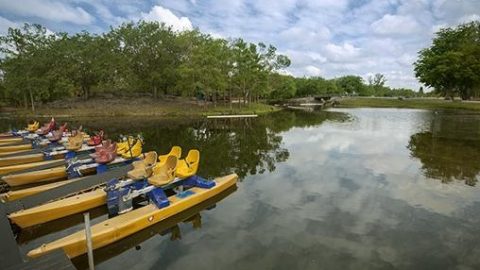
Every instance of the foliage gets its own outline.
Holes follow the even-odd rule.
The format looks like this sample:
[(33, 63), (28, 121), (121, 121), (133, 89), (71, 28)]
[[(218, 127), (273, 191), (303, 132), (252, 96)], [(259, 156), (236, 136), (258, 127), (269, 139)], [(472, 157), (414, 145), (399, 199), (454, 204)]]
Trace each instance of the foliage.
[(451, 96), (458, 95), (465, 99), (480, 95), (480, 22), (476, 21), (467, 24), (463, 24), (453, 28), (444, 28), (437, 32), (431, 47), (420, 51), (418, 60), (414, 63), (416, 77), (424, 84), (435, 89), (435, 91), (445, 96)]
[(360, 95), (364, 95), (366, 93), (366, 89), (362, 78), (359, 76), (347, 75), (349, 76), (344, 76), (337, 79), (336, 80), (337, 87), (341, 90), (340, 91), (346, 94)]
[(289, 76), (285, 76), (278, 74), (272, 74), (270, 77), (272, 90), (270, 93), (270, 98), (277, 100), (280, 99), (286, 99), (291, 98), (295, 96), (297, 91), (297, 85), (295, 84), (295, 80), (293, 77)]
[[(433, 134), (430, 132), (421, 132), (411, 136), (407, 147), (410, 151), (412, 157), (418, 158), (422, 163), (422, 169), (427, 177), (440, 180), (445, 183), (457, 180), (464, 181), (465, 185), (475, 186), (477, 182), (477, 176), (480, 171), (480, 166), (475, 158), (464, 159), (465, 156), (473, 157), (477, 157), (480, 146), (477, 140), (458, 140), (458, 138), (452, 138), (444, 137), (443, 134)], [(443, 120), (434, 120), (438, 122)]]
[[(31, 105), (34, 110), (34, 103), (50, 101), (73, 96), (81, 96), (86, 100), (97, 94), (107, 92), (117, 95), (136, 93), (140, 95), (149, 95), (155, 98), (166, 94), (201, 97), (216, 102), (218, 96), (242, 97), (245, 103), (270, 96), (270, 92), (275, 90), (270, 85), (270, 75), (290, 65), (290, 60), (286, 56), (277, 54), (275, 46), (249, 43), (241, 39), (229, 40), (214, 38), (197, 30), (182, 32), (175, 32), (164, 24), (140, 21), (136, 23), (125, 23), (100, 35), (83, 32), (72, 35), (64, 33), (49, 34), (43, 26), (26, 24), (20, 29), (10, 28), (7, 34), (0, 37), (0, 75), (0, 87), (2, 97), (15, 105)], [(291, 85), (281, 89), (290, 92), (281, 96), (291, 96), (292, 90)]]
[[(417, 93), (409, 89), (395, 89), (385, 86), (386, 78), (383, 74), (376, 74), (365, 83), (361, 76), (348, 75), (332, 79), (317, 77), (306, 77), (298, 78), (279, 72), (291, 64), (287, 56), (279, 54), (274, 46), (262, 43), (252, 44), (240, 38), (228, 40), (214, 37), (196, 30), (176, 32), (161, 22), (136, 22), (125, 23), (102, 34), (92, 34), (85, 31), (77, 34), (49, 33), (43, 26), (26, 24), (21, 29), (10, 28), (7, 34), (0, 37), (0, 98), (14, 105), (34, 108), (35, 104), (71, 97), (81, 97), (86, 100), (93, 96), (108, 93), (114, 96), (144, 96), (156, 98), (166, 95), (186, 96), (216, 103), (221, 100), (227, 101), (237, 99), (243, 104), (254, 102), (267, 98), (278, 100), (299, 97), (331, 95), (405, 97), (423, 96), (423, 90)], [(476, 70), (480, 57), (471, 57), (479, 53), (478, 44), (448, 47), (445, 42), (433, 41), (445, 47), (462, 48), (462, 60), (469, 65), (465, 74), (455, 74), (456, 78), (469, 87), (464, 87), (469, 94), (473, 93), (478, 85)], [(441, 35), (450, 38), (459, 36), (478, 39), (478, 29), (474, 31), (465, 25), (461, 35), (452, 30), (442, 30)], [(439, 48), (425, 50), (425, 54), (431, 54)], [(447, 89), (428, 82), (436, 89)], [(419, 71), (425, 72), (423, 66)]]

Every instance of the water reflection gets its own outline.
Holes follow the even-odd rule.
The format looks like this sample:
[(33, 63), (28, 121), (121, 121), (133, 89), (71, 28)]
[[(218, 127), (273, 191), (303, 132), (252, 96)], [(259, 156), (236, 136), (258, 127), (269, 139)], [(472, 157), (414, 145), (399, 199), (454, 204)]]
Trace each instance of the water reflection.
[[(451, 113), (443, 118), (459, 117), (463, 119), (452, 124), (436, 118), (444, 114), (420, 110), (373, 109), (336, 109), (330, 112), (314, 113), (286, 111), (246, 121), (164, 120), (129, 120), (95, 121), (88, 122), (93, 127), (104, 127), (114, 135), (128, 130), (144, 132), (148, 147), (165, 151), (173, 144), (180, 144), (184, 149), (199, 147), (203, 154), (202, 174), (214, 175), (236, 170), (245, 176), (237, 191), (219, 204), (215, 211), (200, 211), (202, 230), (194, 230), (191, 221), (199, 224), (199, 216), (194, 216), (187, 224), (181, 223), (133, 237), (130, 244), (125, 243), (118, 248), (106, 248), (98, 254), (98, 269), (118, 269), (118, 265), (130, 269), (341, 269), (480, 269), (480, 227), (480, 189), (455, 181), (443, 184), (439, 175), (428, 175), (425, 168), (443, 171), (441, 158), (457, 159), (452, 177), (458, 179), (462, 175), (474, 176), (477, 170), (473, 161), (478, 160), (474, 129), (480, 117), (470, 116), (471, 121), (456, 113)], [(79, 225), (53, 234), (45, 234), (23, 246), (23, 250), (80, 229)], [(166, 230), (165, 237), (150, 237)], [(180, 235), (182, 241), (169, 241), (170, 236), (177, 240)], [(141, 250), (133, 249), (141, 243)], [(99, 216), (94, 223), (105, 218)]]
[[(293, 111), (280, 111), (262, 117), (237, 119), (164, 119), (140, 117), (132, 118), (109, 118), (57, 119), (58, 122), (67, 122), (73, 127), (81, 125), (88, 131), (104, 129), (110, 138), (117, 139), (120, 134), (142, 134), (146, 142), (145, 151), (154, 150), (160, 153), (167, 153), (173, 145), (180, 145), (185, 153), (190, 149), (195, 148), (201, 151), (201, 163), (199, 174), (208, 177), (213, 177), (234, 172), (239, 175), (240, 180), (246, 176), (275, 171), (276, 163), (286, 161), (289, 156), (288, 150), (282, 146), (282, 137), (280, 133), (295, 127), (306, 127), (319, 125), (326, 121), (345, 121), (349, 119), (347, 114), (342, 113), (319, 111), (315, 112)], [(23, 127), (28, 119), (9, 119), (0, 124), (0, 130), (6, 130), (17, 127)]]
[(477, 183), (480, 170), (480, 137), (480, 115), (473, 115), (436, 113), (432, 120), (431, 131), (427, 131), (416, 133), (411, 136), (407, 147), (411, 152), (411, 156), (419, 159), (422, 163), (422, 168), (426, 176), (432, 178), (441, 180), (444, 183), (448, 183), (454, 180), (462, 180), (468, 185), (473, 186)]

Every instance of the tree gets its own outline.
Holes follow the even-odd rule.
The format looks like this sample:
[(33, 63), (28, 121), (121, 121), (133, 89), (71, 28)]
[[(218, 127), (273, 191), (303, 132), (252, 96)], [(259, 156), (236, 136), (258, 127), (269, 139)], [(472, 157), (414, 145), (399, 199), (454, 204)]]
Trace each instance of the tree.
[(448, 96), (459, 95), (464, 99), (468, 99), (479, 94), (480, 78), (480, 22), (476, 21), (466, 24), (462, 24), (454, 28), (444, 28), (437, 32), (431, 47), (420, 50), (418, 60), (414, 64), (416, 77), (427, 86), (435, 88), (435, 90), (443, 95)]
[(167, 93), (169, 88), (173, 88), (176, 80), (176, 71), (179, 65), (178, 52), (178, 48), (175, 43), (176, 37), (171, 28), (157, 22), (147, 22), (141, 21), (137, 24), (131, 23), (126, 23), (117, 28), (111, 30), (109, 34), (116, 42), (117, 51), (124, 57), (124, 68), (128, 70), (127, 74), (130, 87), (140, 91), (149, 90), (155, 99), (158, 95), (158, 88), (163, 89), (164, 93)]
[(336, 84), (340, 91), (347, 94), (359, 94), (364, 93), (366, 89), (364, 85), (363, 80), (360, 76), (347, 75), (336, 79)]
[(110, 57), (110, 49), (112, 45), (105, 39), (100, 36), (91, 35), (87, 32), (82, 32), (71, 37), (65, 37), (59, 41), (56, 47), (63, 53), (62, 61), (68, 76), (76, 87), (80, 88), (82, 97), (86, 100), (90, 97), (92, 88), (99, 84), (99, 83), (106, 78), (109, 71), (108, 64)]
[(294, 97), (296, 93), (297, 87), (294, 79), (292, 76), (288, 76), (275, 73), (274, 73), (270, 75), (270, 85), (272, 89), (270, 93), (270, 98), (275, 99), (286, 99)]
[(53, 35), (47, 34), (46, 28), (36, 24), (26, 24), (21, 28), (9, 28), (6, 36), (0, 36), (0, 53), (4, 54), (4, 57), (0, 63), (2, 72), (4, 73), (3, 83), (5, 90), (5, 96), (18, 104), (22, 103), (26, 108), (30, 102), (31, 110), (35, 110), (35, 99), (43, 99), (47, 100), (49, 98), (48, 93), (43, 87), (37, 87), (49, 81), (47, 65), (53, 61), (48, 55), (49, 51), (48, 48), (55, 39)]
[(229, 80), (229, 71), (231, 70), (230, 53), (227, 42), (222, 39), (215, 39), (208, 35), (203, 35), (198, 32), (194, 31), (184, 34), (185, 37), (190, 37), (186, 40), (196, 40), (195, 44), (192, 44), (183, 58), (183, 60), (178, 70), (179, 75), (181, 78), (177, 85), (183, 93), (192, 94), (199, 94), (195, 92), (201, 92), (203, 96), (211, 97), (215, 105), (218, 95), (223, 95), (225, 96)]

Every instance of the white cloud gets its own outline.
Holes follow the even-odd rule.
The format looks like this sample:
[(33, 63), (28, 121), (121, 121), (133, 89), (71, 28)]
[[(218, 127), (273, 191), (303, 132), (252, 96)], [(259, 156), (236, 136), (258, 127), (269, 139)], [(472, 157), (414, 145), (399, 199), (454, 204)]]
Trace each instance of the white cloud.
[(278, 36), (282, 43), (290, 47), (299, 47), (310, 48), (319, 44), (321, 44), (327, 41), (331, 38), (330, 30), (326, 27), (317, 27), (317, 29), (312, 30), (308, 29), (298, 26), (294, 26), (284, 30), (280, 32)]
[(69, 22), (75, 24), (86, 25), (91, 23), (96, 19), (92, 16), (82, 8), (73, 6), (62, 2), (50, 0), (40, 1), (42, 0), (26, 0), (20, 1), (0, 0), (0, 10), (7, 12), (12, 15), (24, 16), (38, 18), (56, 22)]
[(8, 28), (15, 28), (20, 26), (20, 25), (7, 19), (0, 16), (0, 34), (6, 34), (8, 32)]
[(329, 60), (336, 62), (347, 62), (358, 56), (360, 52), (360, 49), (347, 42), (343, 43), (345, 44), (339, 45), (338, 45), (330, 43), (325, 46), (325, 51)]
[(478, 21), (480, 20), (480, 16), (477, 14), (468, 14), (470, 15), (466, 15), (462, 17), (457, 21), (460, 23), (466, 23), (474, 21)]
[(174, 14), (170, 10), (157, 5), (152, 8), (149, 13), (141, 13), (141, 18), (146, 21), (155, 21), (162, 22), (169, 26), (171, 26), (174, 31), (179, 31), (192, 30), (193, 28), (191, 21), (186, 17), (178, 17)]
[(397, 35), (401, 34), (403, 35), (410, 34), (414, 33), (418, 31), (420, 27), (418, 23), (412, 17), (406, 16), (386, 14), (381, 19), (376, 21), (371, 25), (372, 29), (376, 34), (385, 35)]
[(322, 75), (322, 71), (318, 68), (314, 66), (311, 65), (304, 67), (305, 75), (310, 76), (320, 76)]

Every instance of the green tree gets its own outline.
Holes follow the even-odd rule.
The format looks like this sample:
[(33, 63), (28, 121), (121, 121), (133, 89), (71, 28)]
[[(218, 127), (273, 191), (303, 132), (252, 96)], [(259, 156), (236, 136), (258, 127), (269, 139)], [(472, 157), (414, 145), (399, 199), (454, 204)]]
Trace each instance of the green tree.
[(92, 88), (98, 85), (101, 81), (106, 79), (111, 71), (108, 64), (110, 60), (111, 55), (110, 53), (112, 44), (108, 42), (108, 40), (100, 36), (92, 35), (87, 32), (82, 32), (71, 37), (65, 37), (58, 41), (56, 48), (63, 54), (61, 60), (68, 77), (79, 90), (82, 97), (87, 101), (91, 95)]
[(47, 83), (51, 77), (46, 75), (49, 71), (48, 67), (51, 66), (52, 58), (50, 57), (48, 48), (55, 39), (53, 35), (47, 34), (46, 28), (36, 24), (26, 24), (21, 28), (9, 28), (6, 36), (0, 36), (0, 53), (4, 54), (4, 57), (0, 63), (0, 67), (4, 77), (3, 82), (5, 89), (5, 97), (17, 104), (22, 104), (26, 107), (30, 104), (32, 110), (35, 110), (35, 100), (49, 100), (49, 94), (43, 86)]
[(431, 47), (420, 50), (418, 59), (414, 64), (416, 77), (427, 86), (432, 87), (439, 93), (446, 96), (460, 95), (463, 99), (468, 99), (479, 94), (480, 78), (480, 22), (476, 21), (466, 24), (462, 24), (454, 28), (444, 28), (437, 32)]
[(129, 71), (124, 73), (128, 79), (130, 88), (142, 91), (146, 90), (151, 92), (154, 98), (158, 98), (159, 88), (161, 88), (165, 94), (174, 87), (177, 75), (176, 71), (180, 63), (179, 59), (178, 46), (176, 46), (175, 34), (171, 28), (157, 22), (147, 22), (141, 21), (138, 23), (126, 23), (117, 28), (112, 29), (109, 36), (116, 41), (117, 45), (118, 51), (124, 58), (123, 64), (125, 69)]
[(365, 92), (366, 91), (364, 83), (363, 84), (363, 80), (360, 76), (348, 75), (336, 79), (336, 84), (342, 94), (361, 94)]
[(294, 97), (296, 93), (297, 88), (296, 86), (295, 79), (291, 76), (287, 76), (275, 73), (274, 73), (270, 75), (270, 88), (271, 86), (272, 90), (270, 93), (270, 98), (275, 99), (286, 99)]

